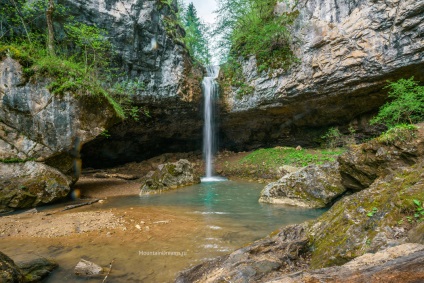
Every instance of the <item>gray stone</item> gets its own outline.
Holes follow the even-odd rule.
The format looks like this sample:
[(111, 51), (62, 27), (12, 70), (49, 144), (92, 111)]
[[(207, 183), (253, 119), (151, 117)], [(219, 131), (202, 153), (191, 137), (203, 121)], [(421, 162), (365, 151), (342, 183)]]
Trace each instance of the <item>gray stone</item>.
[(32, 161), (24, 163), (6, 164), (0, 162), (0, 210), (6, 210), (22, 208), (29, 208), (44, 204), (47, 204), (64, 198), (69, 194), (70, 190), (71, 179), (66, 176), (59, 171), (44, 164)]
[(229, 89), (223, 94), (222, 121), (221, 125), (223, 135), (221, 145), (233, 150), (244, 150), (272, 144), (311, 146), (318, 144), (323, 133), (329, 126), (340, 125), (342, 131), (348, 133), (349, 122), (360, 135), (368, 135), (375, 130), (365, 123), (370, 117), (369, 113), (375, 112), (387, 100), (387, 90), (381, 89), (387, 85), (387, 81), (414, 76), (416, 80), (424, 81), (424, 34), (424, 2), (420, 0), (391, 0), (385, 1), (363, 0), (302, 0), (298, 1), (287, 1), (292, 6), (286, 7), (286, 1), (281, 1), (276, 10), (277, 14), (295, 9), (300, 13), (291, 30), (294, 54), (302, 61), (287, 71), (277, 69), (271, 74), (259, 73), (255, 58), (241, 61), (243, 73), (246, 78), (245, 85), (253, 86), (254, 92), (237, 99), (237, 88)]
[(93, 139), (112, 123), (116, 115), (108, 102), (100, 106), (93, 105), (84, 99), (78, 99), (70, 93), (58, 97), (49, 92), (47, 85), (51, 82), (47, 79), (34, 82), (26, 82), (23, 77), (21, 64), (7, 56), (0, 64), (0, 159), (36, 159), (41, 162), (63, 153), (74, 152), (83, 144)]
[(188, 160), (182, 159), (174, 163), (167, 163), (159, 165), (157, 170), (149, 172), (144, 179), (141, 188), (140, 195), (159, 192), (167, 190), (175, 189), (186, 186), (192, 185), (200, 182), (200, 177), (193, 171), (193, 166)]
[(319, 208), (327, 206), (336, 198), (345, 192), (346, 190), (341, 183), (341, 177), (338, 170), (339, 168), (338, 162), (321, 165), (311, 165), (303, 168), (293, 173), (286, 175), (276, 182), (268, 184), (262, 191), (259, 201), (264, 203), (283, 204), (300, 206), (304, 207)]
[(81, 259), (78, 263), (74, 269), (74, 273), (79, 276), (88, 277), (96, 276), (99, 275), (103, 274), (104, 270), (102, 267), (92, 262), (88, 261), (84, 259)]

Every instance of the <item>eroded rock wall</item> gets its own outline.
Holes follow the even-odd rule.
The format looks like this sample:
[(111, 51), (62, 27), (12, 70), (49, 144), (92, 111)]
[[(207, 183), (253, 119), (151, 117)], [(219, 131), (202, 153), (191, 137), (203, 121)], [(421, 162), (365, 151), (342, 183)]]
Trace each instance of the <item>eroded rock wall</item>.
[(329, 126), (350, 124), (359, 132), (368, 133), (373, 130), (366, 127), (366, 120), (384, 103), (387, 96), (387, 90), (382, 90), (389, 80), (414, 76), (418, 80), (424, 81), (424, 0), (393, 0), (383, 1), (361, 0), (352, 1), (340, 0), (300, 0), (296, 5), (281, 3), (276, 7), (276, 13), (298, 10), (300, 13), (292, 29), (293, 50), (302, 63), (295, 65), (288, 71), (278, 70), (271, 74), (259, 73), (254, 57), (242, 62), (243, 73), (246, 78), (246, 84), (254, 88), (254, 92), (237, 99), (237, 88), (225, 94), (223, 103), (224, 115), (222, 123), (222, 143), (227, 147), (235, 149), (255, 147), (274, 144), (298, 145), (316, 145), (322, 130)]
[(201, 80), (203, 76), (203, 68), (194, 64), (182, 42), (184, 31), (177, 23), (176, 14), (177, 9), (175, 1), (170, 6), (163, 1), (144, 1), (132, 0), (128, 1), (96, 0), (85, 1), (79, 0), (63, 0), (73, 13), (78, 21), (97, 26), (106, 30), (115, 50), (116, 56), (114, 64), (123, 70), (122, 80), (136, 80), (143, 86), (135, 92), (129, 94), (135, 106), (140, 107), (139, 116), (139, 121), (130, 120), (109, 129), (110, 138), (106, 139), (99, 139), (88, 145), (83, 150), (84, 162), (85, 166), (103, 167), (127, 162), (143, 160), (166, 152), (185, 151), (191, 151), (200, 148), (202, 131), (201, 96)]

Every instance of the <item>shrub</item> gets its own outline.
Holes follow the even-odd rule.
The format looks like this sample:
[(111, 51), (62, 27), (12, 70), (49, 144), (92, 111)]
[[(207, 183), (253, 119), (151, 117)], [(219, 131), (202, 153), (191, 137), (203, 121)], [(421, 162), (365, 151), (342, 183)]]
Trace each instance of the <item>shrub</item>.
[(392, 100), (381, 107), (377, 116), (371, 120), (372, 124), (380, 123), (384, 124), (390, 128), (402, 123), (408, 123), (412, 124), (424, 121), (424, 86), (420, 86), (413, 78), (407, 79), (401, 79), (395, 82), (391, 82), (386, 88), (390, 89), (389, 92), (389, 98)]
[(388, 145), (393, 144), (397, 142), (408, 142), (412, 140), (416, 137), (417, 127), (413, 125), (407, 124), (401, 124), (391, 128), (376, 139), (381, 143), (384, 143)]

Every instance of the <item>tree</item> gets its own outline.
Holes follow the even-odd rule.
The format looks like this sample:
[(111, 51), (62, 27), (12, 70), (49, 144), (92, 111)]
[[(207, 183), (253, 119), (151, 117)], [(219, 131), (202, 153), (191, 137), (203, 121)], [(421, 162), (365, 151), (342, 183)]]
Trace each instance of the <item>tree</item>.
[(183, 22), (186, 33), (185, 39), (185, 43), (191, 55), (202, 63), (205, 64), (210, 64), (209, 44), (205, 34), (207, 33), (207, 28), (205, 24), (201, 22), (197, 15), (197, 11), (193, 3), (190, 3), (185, 12), (184, 10)]
[(53, 14), (55, 9), (54, 0), (49, 0), (49, 4), (47, 9), (46, 12), (46, 16), (48, 31), (47, 44), (50, 55), (53, 56), (55, 55), (54, 44), (54, 37), (53, 18)]

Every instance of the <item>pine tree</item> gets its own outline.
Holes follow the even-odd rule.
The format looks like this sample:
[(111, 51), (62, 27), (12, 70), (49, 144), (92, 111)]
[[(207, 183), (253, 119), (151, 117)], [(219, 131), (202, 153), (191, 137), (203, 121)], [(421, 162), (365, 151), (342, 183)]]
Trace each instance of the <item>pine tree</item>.
[(208, 41), (205, 35), (207, 32), (207, 28), (205, 24), (201, 22), (197, 15), (197, 11), (193, 3), (190, 3), (187, 8), (184, 15), (183, 19), (186, 33), (185, 40), (186, 45), (191, 55), (199, 61), (204, 64), (209, 64), (210, 62), (209, 46)]

